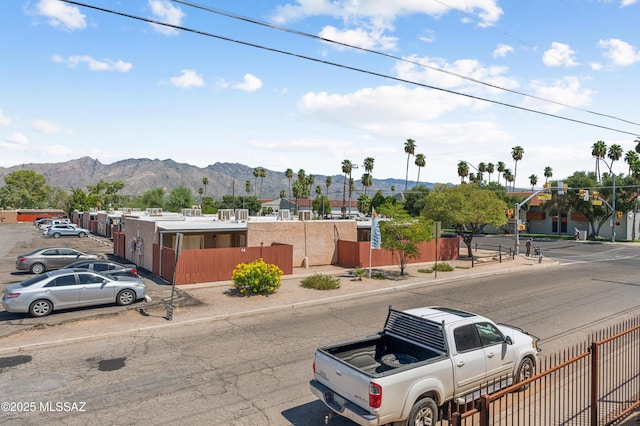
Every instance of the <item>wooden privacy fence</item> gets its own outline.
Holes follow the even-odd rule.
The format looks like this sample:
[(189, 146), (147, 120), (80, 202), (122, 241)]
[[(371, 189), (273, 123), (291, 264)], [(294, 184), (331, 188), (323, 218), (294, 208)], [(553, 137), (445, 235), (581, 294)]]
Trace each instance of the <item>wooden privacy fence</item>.
[(481, 395), (472, 408), (463, 413), (458, 412), (450, 415), (449, 426), (472, 425), (529, 426), (584, 425), (597, 426), (615, 424), (640, 406), (640, 317), (636, 317), (591, 335), (592, 344), (584, 343), (563, 351), (549, 358), (542, 359), (539, 368), (540, 373), (523, 382), (493, 393)]

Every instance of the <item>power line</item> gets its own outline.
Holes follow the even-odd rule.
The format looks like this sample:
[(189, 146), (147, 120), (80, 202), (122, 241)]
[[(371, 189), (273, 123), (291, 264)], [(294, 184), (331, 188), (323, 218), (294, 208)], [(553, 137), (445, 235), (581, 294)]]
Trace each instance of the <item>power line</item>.
[(558, 119), (585, 125), (637, 137), (636, 133), (584, 121), (532, 109), (465, 93), (459, 92), (409, 80), (334, 62), (308, 56), (261, 45), (215, 34), (191, 28), (166, 23), (152, 19), (87, 4), (71, 0), (58, 0), (63, 2), (100, 11), (107, 13), (145, 22), (168, 27), (217, 39), (285, 55), (362, 73), (404, 83), (478, 100)]
[[(206, 6), (201, 5), (184, 0), (170, 0), (174, 2), (231, 18), (262, 26), (273, 29), (290, 33), (337, 45), (385, 57), (407, 63), (453, 76), (485, 86), (545, 102), (557, 105), (582, 112), (612, 119), (635, 125), (640, 125), (640, 123), (635, 122), (618, 117), (598, 112), (575, 107), (561, 102), (551, 100), (534, 95), (503, 87), (444, 69), (382, 52), (371, 49), (361, 47), (311, 34), (297, 30), (273, 24)], [(458, 12), (474, 20), (474, 17), (450, 6), (438, 0), (435, 1)], [(510, 35), (493, 26), (489, 27), (524, 44), (529, 44)]]

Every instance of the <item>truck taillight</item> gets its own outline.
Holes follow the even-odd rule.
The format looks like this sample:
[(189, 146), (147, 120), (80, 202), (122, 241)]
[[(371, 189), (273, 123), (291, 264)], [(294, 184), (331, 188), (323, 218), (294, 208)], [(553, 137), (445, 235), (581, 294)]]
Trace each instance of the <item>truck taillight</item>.
[(314, 375), (316, 373), (315, 360), (313, 362), (313, 371)]
[(369, 406), (373, 408), (378, 408), (381, 406), (382, 398), (382, 387), (374, 382), (370, 382), (369, 387)]

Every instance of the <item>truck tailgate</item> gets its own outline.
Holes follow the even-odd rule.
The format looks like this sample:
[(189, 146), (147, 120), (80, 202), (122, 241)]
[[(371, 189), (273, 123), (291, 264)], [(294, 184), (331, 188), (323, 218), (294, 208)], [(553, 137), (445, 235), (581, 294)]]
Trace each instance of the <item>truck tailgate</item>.
[(338, 395), (338, 405), (343, 402), (340, 397), (352, 402), (368, 412), (370, 411), (369, 402), (369, 386), (371, 378), (362, 371), (352, 367), (329, 355), (318, 349), (315, 356), (315, 380), (329, 388)]

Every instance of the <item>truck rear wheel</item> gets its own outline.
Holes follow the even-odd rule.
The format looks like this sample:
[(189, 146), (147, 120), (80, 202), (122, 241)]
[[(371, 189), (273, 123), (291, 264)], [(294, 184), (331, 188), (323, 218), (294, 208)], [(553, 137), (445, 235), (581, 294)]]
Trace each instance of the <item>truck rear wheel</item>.
[(438, 407), (434, 400), (430, 398), (423, 398), (415, 403), (411, 411), (407, 422), (407, 426), (434, 426), (438, 421)]

